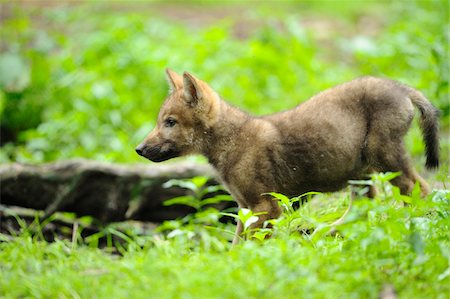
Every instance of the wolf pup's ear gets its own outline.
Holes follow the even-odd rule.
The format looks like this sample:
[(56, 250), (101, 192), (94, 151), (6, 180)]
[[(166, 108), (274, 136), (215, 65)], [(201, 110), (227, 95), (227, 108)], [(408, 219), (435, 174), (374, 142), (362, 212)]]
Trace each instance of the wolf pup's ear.
[(175, 92), (173, 91), (179, 90), (183, 88), (183, 81), (182, 77), (172, 70), (168, 68), (166, 68), (166, 75), (170, 90), (170, 92)]
[(202, 97), (202, 92), (201, 81), (189, 73), (185, 72), (183, 73), (184, 91), (187, 103), (191, 106), (193, 107), (197, 105), (199, 101)]

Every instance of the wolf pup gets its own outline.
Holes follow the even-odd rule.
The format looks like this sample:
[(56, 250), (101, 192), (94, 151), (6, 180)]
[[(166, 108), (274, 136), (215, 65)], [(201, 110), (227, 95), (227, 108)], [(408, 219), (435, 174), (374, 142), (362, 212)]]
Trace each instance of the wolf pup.
[[(264, 212), (254, 227), (262, 226), (264, 221), (278, 217), (281, 212), (277, 202), (266, 193), (276, 192), (291, 196), (297, 196), (310, 191), (331, 192), (339, 190), (346, 186), (348, 181), (366, 178), (368, 174), (375, 172), (402, 172), (391, 182), (399, 187), (402, 194), (409, 194), (418, 180), (424, 195), (429, 193), (429, 187), (413, 168), (402, 140), (414, 118), (414, 105), (420, 112), (420, 123), (426, 147), (426, 168), (438, 168), (439, 145), (438, 140), (438, 111), (419, 91), (394, 81), (372, 77), (363, 77), (324, 91), (291, 110), (260, 117), (254, 117), (226, 103), (209, 85), (186, 72), (181, 76), (167, 68), (167, 77), (171, 92), (160, 109), (156, 127), (135, 150), (138, 154), (155, 162), (190, 154), (203, 154), (217, 171), (222, 182), (241, 208), (248, 208), (255, 212)], [(242, 223), (238, 223), (233, 243), (237, 242), (242, 231)], [(373, 196), (375, 191), (371, 189), (368, 196)]]

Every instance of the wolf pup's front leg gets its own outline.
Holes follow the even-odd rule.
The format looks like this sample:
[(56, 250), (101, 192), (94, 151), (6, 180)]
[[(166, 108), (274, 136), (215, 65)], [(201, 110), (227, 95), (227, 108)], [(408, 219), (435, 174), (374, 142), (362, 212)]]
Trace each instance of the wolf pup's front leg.
[(237, 220), (237, 224), (235, 234), (233, 238), (232, 245), (234, 246), (238, 244), (240, 240), (242, 232), (243, 232), (243, 226), (242, 222), (238, 219)]

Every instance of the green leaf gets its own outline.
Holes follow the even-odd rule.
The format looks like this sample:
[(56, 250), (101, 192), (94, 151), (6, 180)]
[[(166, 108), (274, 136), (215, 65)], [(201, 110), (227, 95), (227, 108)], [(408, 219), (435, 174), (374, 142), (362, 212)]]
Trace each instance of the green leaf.
[(413, 232), (409, 237), (409, 240), (408, 240), (412, 248), (416, 254), (422, 255), (424, 254), (425, 244), (425, 243), (421, 235), (417, 232)]
[(184, 196), (182, 196), (173, 198), (165, 201), (163, 203), (164, 206), (169, 206), (178, 204), (181, 205), (185, 205), (198, 209), (200, 208), (200, 206), (197, 199), (195, 197), (188, 195)]
[(204, 189), (204, 194), (212, 193), (220, 191), (226, 191), (224, 187), (221, 185), (212, 185), (214, 186), (209, 186), (205, 188)]
[(386, 182), (390, 181), (395, 178), (401, 175), (401, 172), (388, 172), (384, 173), (381, 173), (377, 175), (377, 178), (382, 182)]
[(272, 232), (272, 230), (268, 229), (262, 229), (258, 230), (252, 234), (252, 238), (254, 238), (260, 241), (264, 241)]
[(8, 53), (0, 55), (0, 88), (9, 92), (22, 92), (29, 85), (30, 81), (30, 71), (24, 59), (20, 55), (11, 53)]
[(200, 202), (201, 206), (204, 206), (210, 204), (214, 204), (226, 201), (234, 201), (234, 199), (230, 196), (232, 195), (218, 195), (213, 197), (205, 199)]
[(236, 214), (224, 212), (220, 212), (219, 214), (221, 215), (230, 217), (235, 218), (236, 222), (237, 221), (239, 220), (239, 216)]
[(289, 198), (286, 196), (282, 194), (274, 192), (269, 192), (271, 193), (265, 193), (269, 195), (270, 195), (278, 200), (285, 208), (285, 209), (289, 210), (292, 206), (292, 205)]
[(416, 181), (416, 182), (413, 189), (411, 193), (411, 198), (412, 202), (418, 201), (421, 200), (421, 187), (419, 181)]
[(198, 189), (199, 189), (205, 185), (208, 182), (209, 178), (204, 176), (199, 176), (192, 178), (191, 181), (197, 188)]
[(164, 188), (179, 187), (191, 190), (195, 192), (199, 189), (197, 187), (192, 181), (188, 180), (186, 180), (172, 179), (163, 184), (163, 186)]
[(400, 201), (407, 203), (411, 203), (413, 202), (412, 198), (406, 195), (404, 195), (400, 193), (400, 189), (396, 186), (392, 186), (392, 194), (394, 198)]
[[(242, 208), (241, 208), (238, 213), (238, 217), (239, 219), (242, 223), (244, 227), (244, 230), (246, 230), (249, 226), (258, 221), (259, 218), (256, 213), (255, 215), (250, 209)], [(261, 214), (263, 213), (259, 213), (257, 214)]]

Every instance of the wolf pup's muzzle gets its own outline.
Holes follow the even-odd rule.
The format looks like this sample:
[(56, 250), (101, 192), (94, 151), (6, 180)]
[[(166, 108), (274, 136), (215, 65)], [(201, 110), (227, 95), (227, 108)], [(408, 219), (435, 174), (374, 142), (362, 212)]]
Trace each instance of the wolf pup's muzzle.
[(179, 156), (179, 152), (172, 146), (169, 146), (166, 150), (162, 150), (160, 146), (156, 146), (150, 147), (145, 144), (140, 144), (136, 149), (137, 154), (146, 158), (154, 162), (161, 162), (169, 159), (174, 158)]

